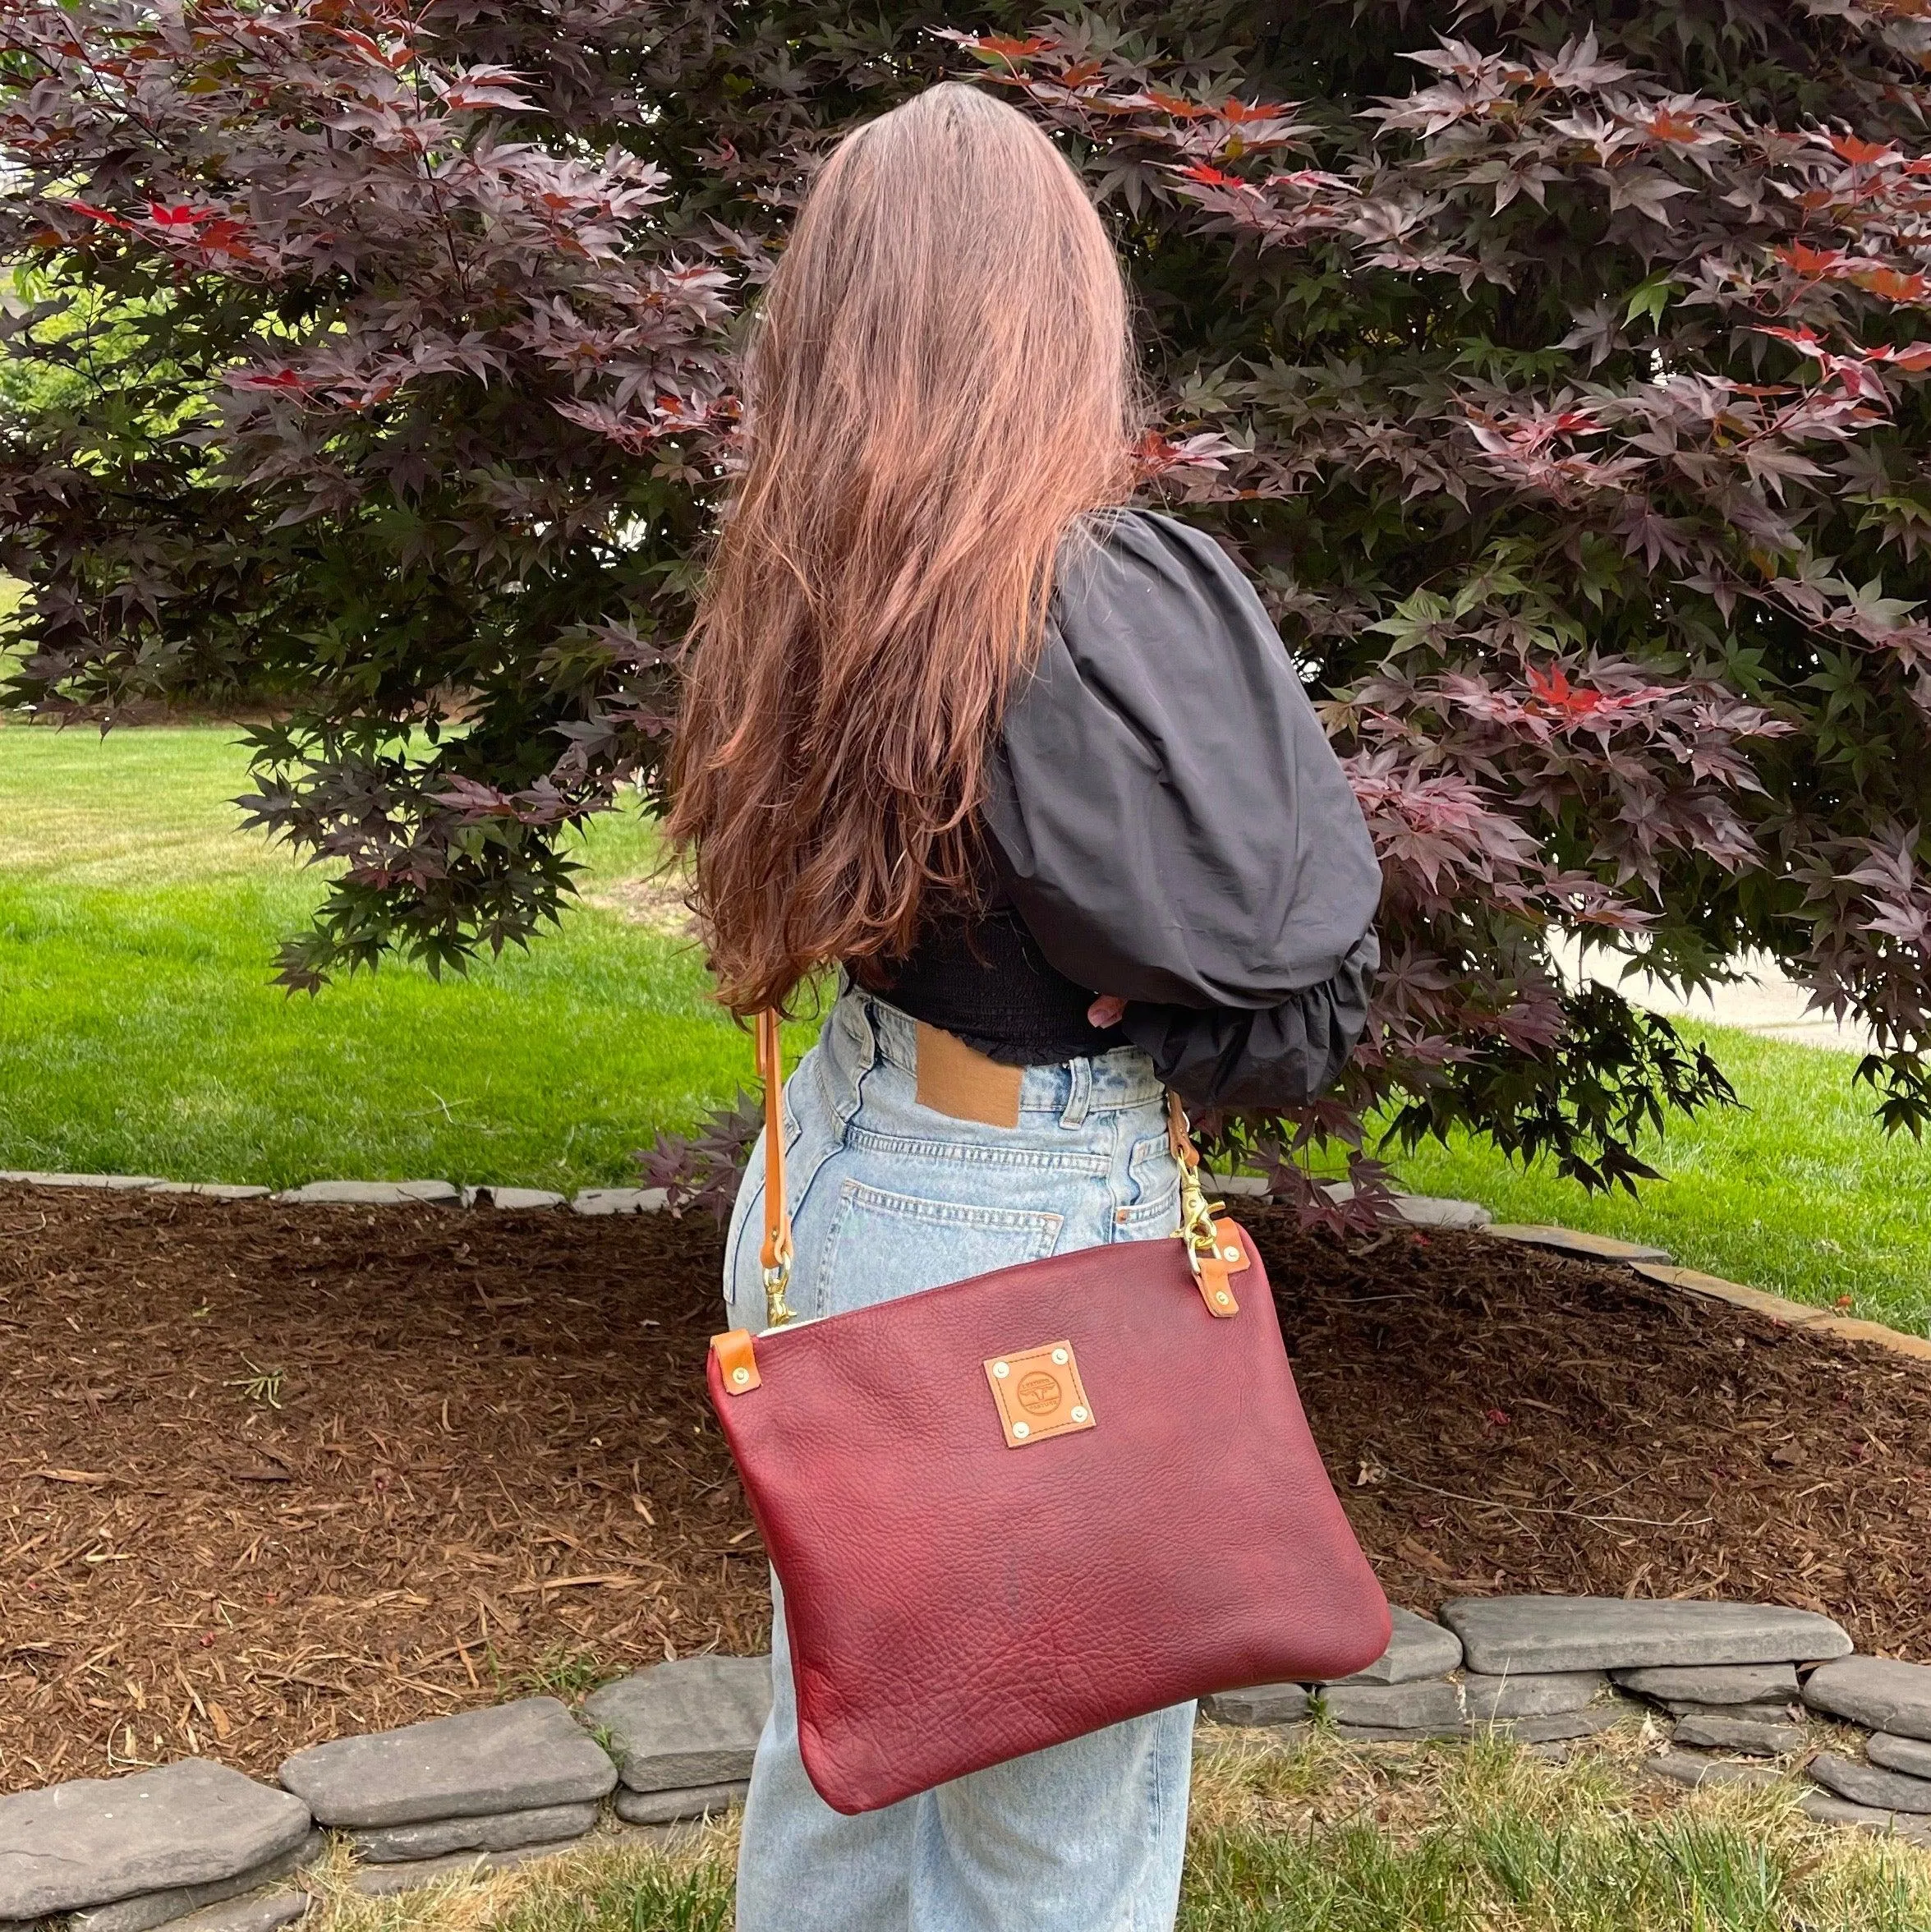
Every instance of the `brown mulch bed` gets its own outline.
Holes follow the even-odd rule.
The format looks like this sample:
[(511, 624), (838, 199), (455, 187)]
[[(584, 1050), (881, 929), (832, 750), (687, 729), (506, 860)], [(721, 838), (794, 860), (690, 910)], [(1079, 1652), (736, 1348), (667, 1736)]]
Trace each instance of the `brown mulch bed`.
[[(348, 1210), (0, 1187), (0, 1792), (200, 1750), (261, 1773), (301, 1743), (443, 1714), (522, 1689), (577, 1690), (598, 1676), (710, 1647), (752, 1649), (765, 1637), (764, 1566), (701, 1385), (703, 1345), (716, 1321), (717, 1235), (708, 1222), (435, 1210)], [(1268, 1259), (1313, 1428), (1391, 1595), (1423, 1608), (1454, 1594), (1522, 1589), (1764, 1598), (1828, 1611), (1866, 1648), (1931, 1654), (1931, 1369), (1484, 1236), (1400, 1234), (1346, 1249), (1250, 1215)]]

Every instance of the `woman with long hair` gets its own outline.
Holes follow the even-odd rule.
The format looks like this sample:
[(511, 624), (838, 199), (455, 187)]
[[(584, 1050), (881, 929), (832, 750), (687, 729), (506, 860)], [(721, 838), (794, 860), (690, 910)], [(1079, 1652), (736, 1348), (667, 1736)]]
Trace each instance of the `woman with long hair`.
[[(1170, 518), (1129, 508), (1134, 387), (1127, 306), (1116, 255), (1076, 177), (1038, 128), (984, 91), (948, 83), (847, 136), (819, 174), (767, 293), (746, 370), (747, 448), (692, 637), (668, 831), (691, 866), (720, 1000), (740, 1016), (776, 1006), (832, 971), (839, 990), (820, 1038), (784, 1088), (798, 1315), (820, 1318), (1058, 1252), (1175, 1233), (1179, 1191), (1163, 1096), (1203, 1109), (1294, 1106), (1331, 1084), (1364, 1026), (1380, 873), (1360, 814), (1273, 626), (1251, 586), (1213, 541)], [(1144, 1932), (1173, 1924), (1184, 1847), (1193, 1706), (1159, 1712), (988, 1769), (872, 1814), (841, 1815), (816, 1796), (801, 1764), (782, 1598), (775, 1583), (774, 1700), (743, 1815), (737, 1923), (744, 1932)], [(754, 1154), (729, 1234), (724, 1286), (732, 1326), (761, 1327), (762, 1162)]]

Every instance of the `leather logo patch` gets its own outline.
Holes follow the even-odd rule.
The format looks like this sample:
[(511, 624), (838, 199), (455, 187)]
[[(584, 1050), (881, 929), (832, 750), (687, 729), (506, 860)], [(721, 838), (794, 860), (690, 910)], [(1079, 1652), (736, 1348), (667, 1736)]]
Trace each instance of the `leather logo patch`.
[(1023, 1069), (998, 1064), (953, 1036), (920, 1021), (916, 1035), (916, 1098), (918, 1104), (952, 1117), (1009, 1129), (1018, 1126)]
[(1060, 1341), (986, 1359), (983, 1364), (1009, 1447), (1023, 1447), (1047, 1438), (1092, 1428), (1094, 1420), (1069, 1341)]

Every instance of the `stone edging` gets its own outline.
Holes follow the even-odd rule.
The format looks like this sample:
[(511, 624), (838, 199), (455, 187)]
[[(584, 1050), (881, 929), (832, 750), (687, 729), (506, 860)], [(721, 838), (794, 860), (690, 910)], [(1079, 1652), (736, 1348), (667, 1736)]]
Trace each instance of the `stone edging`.
[(1582, 1258), (1620, 1264), (1654, 1283), (1755, 1312), (1784, 1325), (1869, 1343), (1921, 1361), (1931, 1362), (1931, 1338), (1911, 1335), (1874, 1322), (1842, 1316), (1676, 1264), (1666, 1249), (1555, 1226), (1494, 1223), (1482, 1230), (1490, 1235)]
[[(303, 1748), (285, 1760), (273, 1786), (208, 1759), (191, 1758), (110, 1780), (82, 1779), (0, 1799), (0, 1932), (62, 1917), (71, 1932), (275, 1932), (310, 1909), (298, 1874), (339, 1837), (356, 1858), (352, 1889), (379, 1896), (467, 1871), (490, 1871), (601, 1841), (621, 1827), (664, 1835), (740, 1804), (770, 1704), (769, 1658), (707, 1655), (653, 1667), (595, 1690), (577, 1710), (540, 1695)], [(1770, 1782), (1805, 1776), (1801, 1808), (1818, 1820), (1858, 1825), (1931, 1847), (1931, 1666), (1855, 1655), (1843, 1628), (1818, 1613), (1780, 1606), (1685, 1600), (1527, 1596), (1451, 1599), (1436, 1621), (1398, 1608), (1389, 1649), (1376, 1663), (1341, 1681), (1271, 1684), (1206, 1700), (1207, 1723), (1286, 1736), (1317, 1717), (1345, 1741), (1405, 1741), (1498, 1734), (1543, 1750), (1598, 1733), (1637, 1714), (1672, 1735), (1647, 1769), (1680, 1785)], [(1814, 1750), (1805, 1714), (1864, 1733), (1864, 1755)]]
[(657, 1666), (601, 1687), (573, 1712), (554, 1697), (528, 1697), (375, 1734), (348, 1736), (302, 1749), (284, 1761), (273, 1785), (206, 1758), (192, 1757), (113, 1779), (80, 1778), (0, 1799), (0, 1932), (64, 1918), (69, 1932), (268, 1932), (305, 1914), (311, 1901), (298, 1875), (329, 1849), (330, 1833), (344, 1841), (357, 1863), (352, 1888), (377, 1896), (469, 1870), (497, 1870), (627, 1828), (654, 1842), (740, 1804), (770, 1703), (769, 1658), (704, 1656)]
[[(1553, 1225), (1494, 1223), (1489, 1211), (1474, 1202), (1400, 1194), (1395, 1197), (1397, 1214), (1408, 1226), (1476, 1231), (1584, 1259), (1625, 1265), (1654, 1283), (1752, 1310), (1786, 1325), (1864, 1341), (1916, 1359), (1931, 1362), (1931, 1338), (1910, 1335), (1873, 1322), (1846, 1317), (1681, 1266), (1663, 1249)], [(435, 1205), (514, 1211), (563, 1208), (590, 1217), (657, 1212), (665, 1204), (664, 1189), (591, 1188), (569, 1197), (550, 1190), (504, 1186), (462, 1186), (441, 1180), (383, 1181), (324, 1180), (288, 1189), (212, 1182), (180, 1182), (146, 1176), (69, 1174), (0, 1169), (0, 1184), (126, 1190), (229, 1200), (266, 1199), (279, 1204), (371, 1206)], [(1265, 1202), (1271, 1198), (1257, 1176), (1208, 1177), (1212, 1193)], [(1327, 1189), (1338, 1203), (1351, 1198), (1352, 1188), (1342, 1182)]]
[(594, 1216), (652, 1212), (664, 1207), (665, 1190), (591, 1187), (570, 1197), (549, 1190), (486, 1184), (462, 1187), (444, 1180), (413, 1180), (400, 1181), (323, 1180), (281, 1191), (259, 1185), (209, 1182), (181, 1182), (142, 1175), (98, 1175), (0, 1170), (0, 1183), (53, 1188), (79, 1188), (186, 1195), (230, 1201), (264, 1199), (276, 1203), (301, 1205), (489, 1207), (501, 1210), (568, 1209), (580, 1215)]
[[(55, 1188), (81, 1188), (195, 1196), (230, 1201), (265, 1199), (278, 1204), (390, 1207), (421, 1205), (520, 1210), (564, 1208), (586, 1217), (651, 1212), (661, 1210), (667, 1197), (664, 1189), (588, 1188), (570, 1197), (551, 1190), (489, 1184), (462, 1186), (438, 1178), (388, 1181), (324, 1180), (278, 1191), (262, 1185), (170, 1180), (149, 1176), (0, 1170), (0, 1183)], [(1493, 1217), (1477, 1203), (1401, 1194), (1395, 1197), (1398, 1217), (1414, 1226), (1474, 1229), (1485, 1226)], [(1211, 1194), (1266, 1202), (1272, 1199), (1258, 1176), (1205, 1176)], [(1352, 1185), (1340, 1182), (1326, 1190), (1340, 1204), (1352, 1198)]]
[[(1555, 1751), (1634, 1715), (1668, 1733), (1666, 1749), (1644, 1760), (1649, 1773), (1680, 1786), (1791, 1783), (1805, 1815), (1818, 1821), (1856, 1825), (1931, 1848), (1931, 1667), (1852, 1654), (1842, 1628), (1818, 1613), (1772, 1606), (1671, 1599), (1521, 1597), (1454, 1599), (1441, 1606), (1440, 1623), (1395, 1608), (1393, 1640), (1381, 1661), (1349, 1679), (1320, 1686), (1271, 1686), (1206, 1700), (1202, 1714), (1221, 1723), (1291, 1732), (1318, 1714), (1345, 1740), (1405, 1741), (1498, 1734), (1541, 1751)], [(1817, 1750), (1804, 1716), (1867, 1732), (1865, 1759)]]

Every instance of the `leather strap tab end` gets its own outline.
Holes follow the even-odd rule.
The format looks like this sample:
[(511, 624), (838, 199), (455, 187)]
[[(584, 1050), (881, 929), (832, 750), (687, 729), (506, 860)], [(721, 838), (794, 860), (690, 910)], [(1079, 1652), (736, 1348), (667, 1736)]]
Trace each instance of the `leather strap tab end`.
[(1202, 1255), (1198, 1258), (1196, 1280), (1203, 1301), (1209, 1313), (1217, 1318), (1228, 1318), (1239, 1314), (1239, 1306), (1230, 1284), (1228, 1265), (1216, 1256)]
[(712, 1337), (710, 1347), (719, 1363), (722, 1386), (728, 1395), (738, 1396), (758, 1387), (761, 1383), (751, 1332), (738, 1328)]
[(1224, 1218), (1214, 1221), (1214, 1231), (1220, 1258), (1230, 1273), (1237, 1273), (1249, 1268), (1250, 1260), (1243, 1231), (1235, 1221)]

